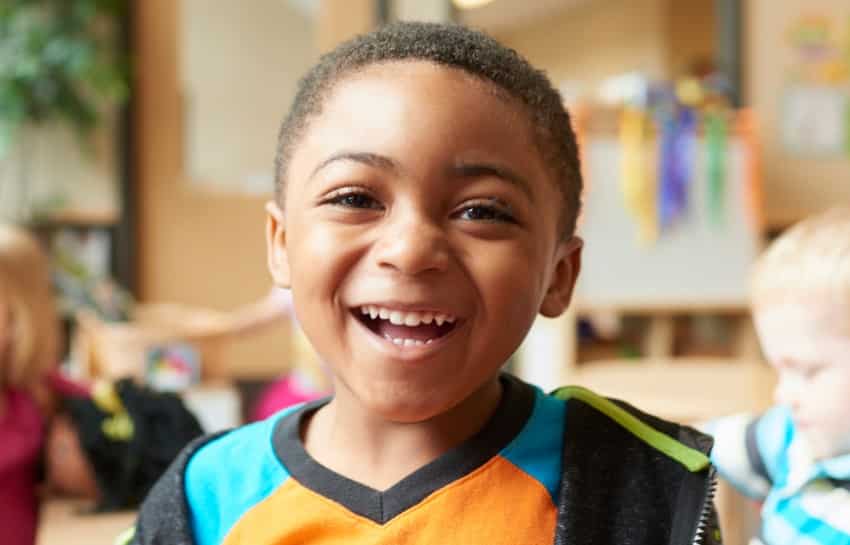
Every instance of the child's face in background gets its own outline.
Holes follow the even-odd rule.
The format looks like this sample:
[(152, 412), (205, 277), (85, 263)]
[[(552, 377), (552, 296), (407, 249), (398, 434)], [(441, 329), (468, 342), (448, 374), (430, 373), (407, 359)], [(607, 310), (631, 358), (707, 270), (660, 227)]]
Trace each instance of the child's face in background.
[(578, 269), (579, 241), (562, 241), (558, 231), (563, 200), (538, 151), (528, 117), (521, 108), (463, 72), (421, 62), (399, 62), (372, 66), (337, 83), (295, 150), (288, 170), (284, 226), (277, 225), (272, 212), (270, 266), (279, 283), (291, 284), (298, 317), (310, 340), (334, 371), (337, 397), (345, 395), (382, 418), (404, 423), (426, 420), (459, 404), (492, 382), (525, 335), (539, 311), (554, 317), (566, 308)]
[(755, 310), (755, 321), (766, 356), (778, 372), (779, 380), (775, 395), (777, 402), (791, 408), (796, 425), (807, 439), (813, 456), (818, 460), (850, 452), (850, 336), (839, 329), (846, 325), (848, 316), (838, 305), (822, 304), (812, 301), (806, 303), (782, 303)]

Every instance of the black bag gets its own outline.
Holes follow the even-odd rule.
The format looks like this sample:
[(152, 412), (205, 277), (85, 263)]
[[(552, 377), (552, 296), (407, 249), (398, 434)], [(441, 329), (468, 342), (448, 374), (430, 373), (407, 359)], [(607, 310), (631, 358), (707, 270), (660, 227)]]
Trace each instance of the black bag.
[(100, 494), (96, 511), (110, 511), (133, 508), (139, 505), (150, 489), (186, 444), (204, 433), (196, 418), (175, 394), (157, 392), (136, 384), (130, 379), (123, 379), (114, 384), (115, 392), (123, 407), (106, 409), (94, 400), (87, 398), (66, 398), (65, 404), (77, 431), (79, 441), (94, 471)]

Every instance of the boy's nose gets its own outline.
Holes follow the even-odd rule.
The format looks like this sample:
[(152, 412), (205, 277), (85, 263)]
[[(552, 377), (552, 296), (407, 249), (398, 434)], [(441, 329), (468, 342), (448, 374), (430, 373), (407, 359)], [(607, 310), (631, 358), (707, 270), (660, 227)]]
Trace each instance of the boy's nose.
[(393, 269), (405, 275), (415, 275), (430, 271), (442, 271), (446, 270), (449, 258), (448, 246), (443, 229), (432, 221), (417, 216), (387, 224), (377, 247), (377, 259), (380, 267)]

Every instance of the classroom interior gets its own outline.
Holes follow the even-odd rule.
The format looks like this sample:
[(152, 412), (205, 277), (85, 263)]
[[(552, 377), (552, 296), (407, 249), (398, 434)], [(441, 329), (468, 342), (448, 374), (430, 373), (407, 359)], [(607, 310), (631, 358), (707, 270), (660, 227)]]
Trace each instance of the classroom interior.
[[(293, 98), (298, 79), (323, 53), (348, 38), (394, 20), (456, 21), (483, 29), (545, 70), (564, 97), (579, 141), (586, 187), (579, 233), (585, 240), (584, 267), (571, 308), (559, 319), (539, 319), (508, 366), (517, 375), (546, 389), (577, 383), (673, 420), (695, 423), (733, 412), (758, 412), (770, 405), (774, 378), (762, 355), (748, 311), (748, 271), (765, 244), (795, 222), (839, 203), (850, 203), (850, 4), (845, 0), (465, 0), (127, 0), (102, 17), (115, 28), (106, 62), (120, 65), (112, 83), (121, 90), (97, 105), (90, 132), (79, 131), (82, 121), (59, 111), (55, 118), (23, 120), (0, 159), (0, 220), (26, 226), (42, 240), (56, 269), (56, 293), (65, 333), (62, 369), (79, 380), (131, 378), (181, 394), (208, 432), (249, 421), (264, 392), (283, 377), (293, 378), (306, 395), (329, 387), (320, 362), (292, 322), (291, 308), (270, 300), (271, 281), (265, 258), (264, 205), (273, 192), (272, 167), (277, 129)], [(133, 521), (133, 511), (90, 515), (82, 499), (49, 494), (43, 501), (37, 544), (108, 544)], [(726, 543), (744, 545), (757, 525), (757, 506), (723, 486), (718, 497)], [(233, 327), (210, 335), (209, 328), (224, 321)]]

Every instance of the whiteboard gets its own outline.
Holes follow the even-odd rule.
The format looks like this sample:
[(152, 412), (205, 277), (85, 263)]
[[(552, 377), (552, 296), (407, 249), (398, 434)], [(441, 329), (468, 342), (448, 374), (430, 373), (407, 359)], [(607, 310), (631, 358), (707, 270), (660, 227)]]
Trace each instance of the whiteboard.
[(747, 304), (749, 270), (760, 248), (760, 237), (748, 212), (746, 178), (746, 149), (739, 140), (731, 137), (727, 148), (724, 216), (720, 222), (712, 221), (708, 207), (708, 189), (704, 145), (699, 145), (691, 183), (688, 210), (669, 231), (663, 232), (656, 242), (647, 244), (638, 240), (638, 222), (627, 209), (621, 189), (620, 144), (616, 137), (592, 136), (585, 140), (585, 168), (587, 183), (579, 234), (585, 241), (582, 271), (575, 291), (579, 308), (648, 308), (739, 307)]

